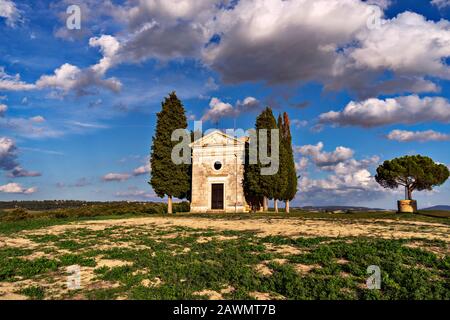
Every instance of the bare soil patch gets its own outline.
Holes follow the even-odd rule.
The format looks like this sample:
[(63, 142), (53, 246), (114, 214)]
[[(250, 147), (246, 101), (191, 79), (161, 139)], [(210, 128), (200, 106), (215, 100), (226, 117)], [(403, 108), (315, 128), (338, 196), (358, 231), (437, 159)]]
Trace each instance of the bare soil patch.
[(311, 265), (301, 264), (294, 264), (294, 269), (300, 273), (307, 273), (314, 269), (319, 269), (322, 267), (319, 265), (315, 264)]
[[(253, 219), (232, 220), (207, 218), (192, 216), (194, 217), (150, 217), (78, 222), (66, 225), (52, 226), (44, 229), (22, 232), (36, 234), (42, 233), (49, 234), (59, 234), (68, 230), (74, 230), (80, 228), (86, 228), (90, 230), (102, 230), (115, 226), (120, 226), (124, 227), (137, 226), (152, 228), (156, 225), (160, 228), (175, 226), (203, 229), (249, 231), (257, 231), (262, 236), (278, 235), (287, 236), (336, 237), (349, 237), (353, 236), (378, 237), (386, 239), (413, 238), (422, 238), (450, 242), (450, 226), (443, 224), (417, 221), (387, 220), (379, 219), (375, 220), (363, 219), (354, 220), (291, 218), (266, 220), (257, 218)], [(162, 237), (170, 238), (177, 237), (176, 232)], [(207, 238), (201, 241), (211, 241)], [(20, 245), (26, 245), (22, 241)]]
[[(399, 263), (391, 272), (393, 276), (400, 274), (397, 270), (411, 270), (422, 286), (444, 281), (444, 264), (440, 261), (448, 255), (450, 225), (414, 221), (306, 218), (302, 217), (264, 219), (258, 218), (232, 219), (194, 216), (175, 216), (83, 221), (31, 230), (21, 231), (0, 238), (0, 250), (4, 256), (3, 277), (0, 281), (0, 299), (22, 299), (42, 297), (46, 299), (136, 299), (176, 297), (182, 292), (181, 298), (190, 298), (195, 295), (211, 299), (231, 298), (236, 299), (252, 297), (259, 300), (268, 299), (287, 299), (298, 298), (294, 294), (305, 290), (279, 289), (279, 284), (302, 286), (309, 280), (309, 286), (318, 285), (337, 294), (353, 296), (359, 294), (357, 290), (338, 286), (351, 286), (354, 278), (361, 282), (353, 267), (366, 268), (366, 252), (372, 252), (371, 245), (378, 245), (380, 256), (387, 259), (384, 253), (397, 254)], [(68, 265), (81, 265), (81, 290), (74, 292), (67, 288)], [(345, 284), (312, 281), (323, 275), (330, 277), (351, 278)], [(410, 265), (402, 265), (400, 261), (416, 261)], [(416, 271), (419, 267), (430, 275)], [(430, 298), (433, 293), (438, 291), (430, 289)], [(411, 260), (402, 260), (403, 255)], [(401, 277), (396, 281), (407, 281)], [(204, 268), (210, 268), (206, 273)]]

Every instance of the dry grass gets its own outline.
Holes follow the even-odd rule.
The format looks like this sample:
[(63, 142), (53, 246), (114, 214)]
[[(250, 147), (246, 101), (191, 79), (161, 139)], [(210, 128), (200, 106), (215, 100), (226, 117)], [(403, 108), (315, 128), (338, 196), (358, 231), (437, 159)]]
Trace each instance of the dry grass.
[[(0, 236), (0, 299), (44, 298), (49, 299), (223, 299), (290, 299), (313, 298), (347, 299), (362, 298), (448, 298), (449, 251), (448, 247), (450, 228), (447, 224), (433, 222), (375, 219), (310, 219), (302, 217), (279, 219), (232, 219), (191, 216), (177, 217), (155, 217), (85, 221), (21, 231), (7, 236)], [(366, 275), (365, 270), (369, 264), (378, 264), (389, 277), (385, 291), (371, 292), (364, 288)], [(66, 267), (74, 264), (81, 265), (81, 290), (68, 290)]]

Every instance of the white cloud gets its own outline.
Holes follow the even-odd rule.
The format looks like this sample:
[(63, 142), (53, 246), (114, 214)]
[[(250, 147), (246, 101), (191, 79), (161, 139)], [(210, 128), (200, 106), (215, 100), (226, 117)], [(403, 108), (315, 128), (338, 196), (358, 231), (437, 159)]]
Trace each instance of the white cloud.
[[(377, 184), (370, 171), (380, 162), (380, 158), (377, 156), (359, 160), (353, 159), (353, 150), (343, 147), (338, 147), (332, 152), (323, 152), (324, 144), (319, 142), (317, 145), (307, 145), (295, 149), (304, 156), (296, 164), (297, 170), (301, 176), (298, 183), (299, 191), (298, 196), (302, 203), (319, 204), (354, 204), (359, 201), (364, 202), (380, 198), (385, 194), (385, 191)], [(319, 176), (323, 176), (324, 172), (330, 172), (326, 177), (314, 179), (310, 177), (308, 170), (308, 165), (310, 159), (315, 165), (315, 171), (319, 173)]]
[[(127, 31), (120, 34), (121, 44), (116, 53), (116, 60), (123, 62), (128, 61), (141, 61), (153, 58), (164, 60), (183, 58), (193, 58), (200, 59), (214, 70), (219, 71), (226, 82), (261, 81), (269, 83), (316, 80), (327, 83), (330, 88), (343, 83), (339, 75), (347, 77), (357, 74), (352, 66), (353, 62), (346, 63), (347, 58), (340, 49), (355, 44), (356, 34), (367, 27), (367, 21), (372, 15), (370, 4), (357, 0), (293, 0), (289, 1), (273, 0), (242, 0), (236, 3), (220, 0), (201, 0), (197, 1), (179, 0), (170, 2), (149, 0), (142, 0), (135, 2), (127, 2), (123, 5), (103, 4), (97, 8), (100, 15), (113, 17), (121, 24), (126, 25)], [(87, 11), (88, 20), (92, 20), (95, 3), (87, 1), (83, 12)], [(416, 90), (423, 79), (403, 79), (399, 85), (411, 84)], [(363, 77), (367, 80), (367, 74), (361, 74), (358, 79), (353, 79), (353, 85), (367, 83), (359, 81)], [(389, 1), (379, 0), (375, 2), (383, 8), (387, 7)], [(377, 88), (382, 91), (383, 86), (379, 84)], [(426, 82), (429, 90), (431, 82)], [(209, 41), (214, 38), (221, 41)], [(372, 93), (374, 88), (368, 85), (370, 89)], [(351, 70), (343, 72), (342, 68)]]
[(223, 0), (202, 0), (192, 1), (188, 0), (164, 1), (142, 0), (135, 6), (120, 8), (118, 16), (127, 24), (130, 35), (124, 45), (122, 53), (128, 60), (139, 61), (151, 58), (157, 58), (163, 60), (188, 57), (199, 57), (201, 49), (212, 35), (208, 26), (212, 21), (218, 9), (218, 4)]
[(108, 35), (101, 35), (103, 36), (91, 38), (88, 43), (92, 47), (99, 47), (103, 56), (98, 63), (84, 69), (82, 69), (69, 63), (65, 63), (54, 70), (53, 74), (49, 75), (43, 75), (34, 83), (27, 83), (20, 80), (20, 74), (13, 76), (9, 75), (5, 72), (4, 67), (0, 67), (0, 90), (9, 90), (18, 91), (22, 90), (53, 89), (57, 90), (59, 94), (65, 95), (72, 91), (78, 96), (89, 94), (93, 88), (102, 88), (110, 90), (114, 92), (119, 92), (122, 85), (120, 81), (113, 77), (104, 79), (103, 77), (107, 71), (117, 63), (117, 59), (116, 54), (120, 47), (120, 43), (115, 37)]
[(42, 175), (40, 172), (34, 171), (29, 171), (25, 169), (20, 166), (17, 166), (11, 170), (7, 175), (7, 176), (11, 178), (30, 177), (38, 177)]
[(401, 142), (410, 142), (417, 141), (421, 142), (432, 141), (450, 141), (450, 135), (437, 132), (433, 130), (422, 131), (418, 131), (412, 132), (414, 131), (396, 130), (392, 130), (387, 136), (388, 140), (393, 140)]
[(394, 19), (382, 21), (379, 27), (370, 30), (368, 29), (358, 34), (357, 38), (360, 42), (360, 46), (349, 50), (349, 56), (354, 59), (357, 66), (374, 70), (390, 70), (403, 75), (434, 76), (446, 79), (450, 79), (450, 69), (445, 62), (445, 58), (450, 56), (450, 24), (447, 20), (442, 20), (438, 22), (428, 21), (422, 16), (418, 14), (410, 12), (403, 12)]
[(369, 6), (359, 1), (317, 0), (313, 1), (305, 0), (288, 1), (270, 0), (243, 0), (236, 4), (233, 9), (219, 11), (213, 25), (214, 33), (221, 35), (220, 43), (206, 47), (203, 58), (210, 67), (220, 72), (226, 82), (257, 81), (261, 80), (271, 83), (289, 82), (300, 80), (313, 80), (332, 75), (337, 57), (336, 51), (337, 47), (351, 42), (356, 32), (365, 27), (370, 14), (367, 10)]
[(59, 19), (60, 23), (56, 25), (61, 27), (54, 29), (54, 36), (65, 40), (74, 41), (76, 40), (83, 41), (91, 36), (100, 30), (104, 30), (111, 27), (114, 28), (121, 24), (121, 7), (113, 3), (117, 1), (82, 0), (76, 3), (80, 8), (82, 13), (82, 28), (79, 30), (69, 30), (66, 26), (67, 15), (66, 11), (69, 6), (74, 4), (73, 0), (62, 0), (58, 1), (53, 1), (49, 2), (49, 6), (52, 12), (56, 12)]
[(61, 182), (56, 183), (56, 186), (59, 188), (71, 187), (71, 188), (75, 187), (78, 188), (88, 186), (93, 184), (85, 177), (81, 177), (83, 178), (79, 178), (76, 182), (69, 184), (68, 184)]
[(261, 106), (260, 102), (256, 98), (252, 97), (247, 97), (242, 101), (238, 100), (234, 107), (229, 103), (224, 102), (214, 96), (210, 101), (209, 105), (210, 107), (201, 118), (202, 121), (206, 121), (209, 120), (213, 122), (216, 122), (225, 117), (236, 117), (245, 112), (252, 112), (258, 110)]
[(392, 1), (390, 0), (366, 0), (365, 2), (372, 5), (376, 5), (380, 7), (381, 8), (385, 9), (389, 7), (392, 3)]
[(293, 126), (298, 129), (304, 127), (308, 125), (308, 121), (304, 120), (295, 119), (291, 119), (291, 121), (290, 121)]
[(331, 204), (345, 204), (354, 205), (361, 202), (365, 202), (378, 199), (384, 196), (386, 191), (377, 184), (370, 172), (366, 169), (353, 170), (353, 168), (349, 168), (347, 171), (330, 175), (326, 178), (322, 179), (311, 179), (307, 176), (299, 178), (299, 194), (301, 199), (310, 203)]
[(450, 104), (445, 98), (439, 97), (427, 97), (421, 98), (415, 95), (407, 96), (385, 99), (385, 100), (373, 98), (358, 102), (351, 101), (342, 111), (332, 111), (319, 115), (319, 122), (322, 124), (328, 124), (344, 126), (350, 126), (373, 127), (394, 124), (413, 124), (436, 121), (437, 122), (450, 123)]
[(380, 163), (380, 158), (377, 156), (372, 156), (372, 157), (364, 159), (359, 160), (353, 159), (354, 158), (348, 160), (337, 163), (335, 167), (334, 165), (333, 171), (338, 175), (340, 175), (344, 176), (349, 172), (355, 172), (363, 170), (367, 170), (367, 169), (376, 165)]
[[(105, 35), (89, 39), (90, 46), (99, 47), (103, 56), (97, 64), (83, 69), (68, 63), (56, 68), (54, 74), (43, 76), (39, 82), (39, 88), (52, 88), (65, 92), (74, 90), (78, 95), (91, 93), (89, 89), (104, 88), (117, 92), (122, 84), (115, 78), (104, 79), (103, 75), (112, 67), (120, 63), (153, 59), (164, 60), (194, 58), (218, 73), (225, 82), (237, 83), (248, 82), (261, 82), (269, 84), (289, 83), (298, 84), (313, 81), (321, 82), (327, 90), (347, 90), (357, 93), (361, 99), (380, 94), (406, 94), (438, 91), (439, 87), (433, 82), (435, 78), (450, 79), (450, 70), (446, 62), (450, 54), (450, 30), (448, 21), (431, 22), (417, 13), (405, 12), (386, 20), (381, 13), (379, 25), (369, 28), (367, 23), (373, 19), (373, 3), (384, 9), (389, 6), (389, 0), (289, 0), (241, 0), (237, 2), (218, 0), (191, 0), (162, 1), (151, 0), (129, 1), (116, 5), (109, 1), (98, 3), (93, 0), (86, 0), (82, 8), (88, 23), (102, 17), (115, 19), (119, 30), (117, 36)], [(9, 90), (34, 90), (37, 85), (24, 83), (18, 78), (0, 81), (0, 87)], [(55, 5), (62, 12), (69, 0)], [(206, 85), (216, 87), (212, 82)]]
[(377, 184), (370, 171), (381, 160), (376, 156), (367, 159), (357, 160), (353, 158), (341, 161), (332, 166), (318, 167), (322, 170), (331, 171), (333, 172), (325, 178), (315, 179), (310, 178), (307, 172), (304, 172), (299, 180), (299, 196), (302, 202), (306, 202), (314, 204), (348, 204), (353, 205), (359, 202), (364, 202), (377, 199), (383, 197), (386, 191)]
[(46, 154), (53, 155), (63, 156), (64, 154), (64, 153), (59, 151), (51, 150), (36, 148), (21, 147), (20, 149), (23, 150), (29, 151), (42, 153)]
[(29, 120), (36, 123), (41, 123), (45, 122), (45, 118), (42, 116), (38, 115), (38, 116), (31, 117)]
[(126, 191), (120, 191), (115, 193), (115, 196), (121, 198), (145, 198), (143, 199), (157, 198), (157, 196), (155, 193), (143, 190), (133, 189), (132, 190)]
[[(270, 0), (241, 0), (231, 9), (218, 11), (215, 20), (209, 24), (215, 34), (220, 35), (220, 41), (208, 45), (203, 51), (203, 59), (208, 66), (221, 74), (224, 81), (233, 83), (261, 81), (271, 84), (314, 81), (322, 82), (327, 90), (349, 89), (364, 98), (377, 93), (406, 93), (435, 92), (439, 89), (437, 85), (423, 77), (431, 75), (447, 79), (449, 75), (449, 69), (444, 61), (450, 54), (449, 44), (450, 32), (447, 21), (436, 22), (428, 21), (422, 16), (409, 12), (403, 13), (392, 19), (384, 19), (380, 11), (379, 25), (369, 28), (367, 23), (375, 18), (372, 2), (385, 9), (390, 1), (324, 0), (294, 0), (290, 1)], [(383, 77), (386, 71), (392, 71), (392, 77)]]
[(150, 164), (146, 164), (138, 167), (133, 170), (133, 176), (136, 176), (148, 174), (151, 170)]
[(250, 97), (246, 97), (243, 101), (238, 100), (236, 104), (236, 108), (238, 113), (239, 114), (243, 112), (250, 112), (259, 110), (261, 108), (261, 104), (260, 103), (256, 98), (249, 96)]
[(4, 104), (0, 104), (0, 117), (3, 117), (8, 109), (7, 105)]
[(83, 177), (79, 179), (73, 184), (69, 186), (78, 187), (82, 187), (87, 186), (92, 184), (87, 178)]
[(42, 75), (36, 82), (36, 89), (52, 88), (60, 91), (64, 94), (74, 91), (77, 95), (86, 95), (92, 93), (88, 90), (94, 87), (98, 87), (111, 90), (111, 91), (116, 92), (120, 91), (122, 85), (120, 81), (115, 78), (102, 79), (102, 77), (107, 70), (111, 65), (111, 59), (108, 57), (103, 57), (98, 64), (97, 64), (85, 69), (80, 69), (76, 66), (66, 63), (55, 70), (53, 75)]
[(209, 90), (214, 91), (218, 89), (219, 87), (219, 85), (218, 85), (213, 77), (209, 77), (206, 82), (205, 87)]
[(66, 91), (75, 86), (77, 79), (82, 71), (79, 68), (68, 63), (66, 63), (54, 70), (54, 75), (47, 75), (41, 76), (39, 80), (36, 83), (38, 87), (42, 88), (47, 87), (51, 87), (60, 88)]
[(440, 9), (444, 9), (445, 8), (450, 7), (450, 0), (432, 0), (431, 3), (436, 6)]
[(295, 163), (295, 165), (296, 171), (300, 172), (304, 172), (307, 168), (309, 164), (309, 162), (308, 158), (305, 157), (301, 157), (299, 161)]
[(17, 183), (7, 183), (9, 184), (1, 185), (0, 188), (0, 193), (6, 193), (25, 194), (31, 194), (36, 192), (38, 188), (34, 187), (26, 188), (22, 187), (22, 185)]
[(85, 129), (104, 129), (109, 127), (106, 125), (95, 123), (89, 123), (77, 121), (68, 121), (67, 123), (72, 126), (79, 127)]
[(4, 170), (11, 170), (17, 166), (18, 165), (16, 160), (17, 158), (17, 148), (14, 141), (11, 139), (7, 137), (0, 137), (0, 168)]
[(301, 155), (310, 157), (315, 165), (322, 168), (330, 167), (334, 166), (339, 163), (351, 159), (355, 153), (352, 149), (341, 146), (337, 147), (333, 152), (327, 152), (323, 151), (324, 143), (320, 142), (316, 145), (305, 145), (296, 149)]
[(19, 74), (14, 75), (10, 75), (6, 73), (4, 66), (0, 66), (0, 90), (17, 91), (32, 90), (36, 88), (37, 87), (33, 84), (29, 84), (21, 80)]
[(100, 51), (103, 53), (103, 58), (95, 65), (90, 68), (97, 74), (104, 75), (109, 68), (115, 63), (116, 55), (120, 47), (120, 43), (115, 37), (108, 35), (103, 35), (99, 37), (94, 37), (89, 40), (89, 45), (92, 47), (100, 47)]
[(7, 171), (9, 171), (7, 176), (12, 178), (23, 177), (36, 177), (42, 174), (38, 172), (26, 170), (20, 166), (17, 160), (18, 157), (16, 144), (15, 141), (7, 137), (0, 137), (0, 169)]
[(5, 18), (6, 20), (6, 24), (10, 27), (15, 27), (18, 22), (20, 21), (21, 17), (21, 13), (13, 1), (9, 0), (0, 0), (0, 17)]
[[(103, 79), (103, 75), (113, 66), (125, 62), (155, 59), (164, 60), (194, 58), (219, 73), (224, 81), (233, 83), (250, 82), (261, 82), (270, 84), (289, 83), (299, 84), (309, 81), (317, 81), (323, 84), (326, 90), (348, 89), (364, 99), (379, 93), (392, 94), (435, 92), (440, 88), (428, 77), (450, 79), (450, 71), (445, 61), (450, 55), (450, 32), (448, 21), (444, 20), (438, 22), (428, 21), (422, 16), (411, 12), (405, 12), (392, 19), (384, 19), (381, 14), (379, 27), (368, 28), (368, 22), (373, 19), (373, 3), (385, 10), (391, 2), (387, 0), (289, 0), (241, 0), (237, 2), (202, 0), (196, 1), (182, 0), (170, 1), (142, 0), (116, 5), (109, 1), (99, 4), (92, 0), (87, 0), (82, 6), (88, 22), (101, 16), (115, 19), (118, 26), (125, 28), (115, 36), (105, 35), (91, 38), (88, 43), (94, 47), (98, 46), (103, 55), (98, 63), (85, 69), (81, 69), (68, 63), (56, 69), (53, 75), (42, 76), (39, 86), (55, 88), (62, 91), (73, 90), (79, 95), (90, 93), (89, 88), (97, 87), (120, 91), (121, 83), (115, 78)], [(23, 85), (28, 85), (28, 90), (34, 88), (32, 84), (21, 84), (17, 78), (13, 86), (18, 90)], [(209, 80), (206, 86), (213, 90), (217, 85)], [(385, 78), (387, 70), (391, 76)], [(60, 10), (65, 6), (56, 5)]]
[(130, 178), (130, 174), (124, 173), (108, 173), (102, 177), (102, 180), (106, 182), (114, 181), (118, 181), (122, 182), (127, 180)]
[(74, 120), (59, 120), (59, 119), (47, 121), (43, 116), (39, 115), (28, 118), (12, 117), (0, 117), (0, 128), (4, 128), (19, 136), (31, 139), (57, 138), (69, 134), (81, 134), (95, 130), (109, 128), (105, 125), (100, 123), (91, 123)]
[(17, 134), (24, 137), (33, 139), (50, 138), (60, 137), (64, 134), (63, 130), (51, 127), (45, 124), (45, 119), (40, 116), (37, 116), (29, 118), (0, 118), (0, 128), (5, 128), (13, 131)]
[(213, 97), (209, 103), (210, 109), (208, 109), (201, 119), (203, 121), (212, 120), (210, 121), (215, 122), (217, 121), (223, 117), (232, 117), (236, 115), (236, 111), (230, 103), (226, 103), (215, 97)]

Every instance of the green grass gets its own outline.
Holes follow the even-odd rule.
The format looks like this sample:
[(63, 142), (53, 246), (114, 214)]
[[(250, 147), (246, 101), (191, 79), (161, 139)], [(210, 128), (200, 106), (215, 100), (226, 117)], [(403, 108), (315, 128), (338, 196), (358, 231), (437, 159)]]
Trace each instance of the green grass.
[[(345, 239), (334, 239), (332, 243), (323, 244), (325, 238), (293, 240), (281, 237), (260, 239), (247, 235), (241, 239), (228, 241), (214, 241), (204, 244), (192, 243), (189, 238), (176, 238), (170, 240), (159, 248), (155, 256), (136, 250), (122, 250), (109, 253), (109, 257), (134, 262), (133, 266), (116, 267), (102, 272), (101, 279), (121, 283), (126, 294), (132, 299), (187, 299), (198, 298), (193, 292), (208, 289), (218, 291), (225, 286), (230, 285), (237, 289), (226, 298), (237, 299), (247, 299), (253, 291), (274, 293), (290, 299), (450, 299), (450, 289), (448, 283), (450, 261), (448, 257), (440, 258), (431, 252), (404, 247), (406, 241), (392, 240), (354, 239), (348, 244)], [(265, 253), (264, 247), (267, 243), (292, 245), (300, 249), (309, 249), (308, 253), (284, 257), (290, 261), (284, 265), (273, 263), (268, 264), (274, 272), (270, 277), (256, 274), (253, 267), (261, 261), (283, 256)], [(367, 277), (366, 269), (371, 264), (380, 265), (383, 277), (383, 289), (379, 291), (371, 291), (360, 287)], [(293, 269), (296, 263), (311, 265), (317, 264), (322, 267), (305, 275), (300, 274)], [(146, 288), (138, 284), (143, 277), (151, 279), (158, 276), (164, 284), (156, 288)], [(191, 244), (191, 251), (182, 255), (172, 255), (171, 245), (176, 244), (182, 245)], [(135, 270), (150, 270), (143, 276), (132, 276)], [(336, 264), (337, 259), (346, 259), (349, 263), (342, 265)], [(349, 274), (348, 278), (341, 277), (342, 272)]]
[(39, 258), (31, 261), (20, 258), (15, 257), (7, 259), (0, 261), (0, 281), (14, 281), (19, 277), (27, 279), (30, 279), (37, 275), (48, 272), (52, 271), (56, 271), (60, 265), (58, 261), (50, 259), (44, 258)]
[(369, 212), (334, 213), (316, 212), (308, 212), (300, 210), (293, 210), (288, 214), (282, 212), (276, 213), (272, 211), (267, 212), (247, 213), (240, 213), (236, 214), (232, 213), (222, 214), (194, 214), (184, 213), (176, 214), (173, 218), (191, 216), (202, 218), (219, 218), (235, 220), (246, 219), (268, 219), (300, 218), (315, 219), (338, 220), (350, 220), (348, 221), (365, 219), (372, 220), (381, 220), (385, 219), (389, 220), (406, 221), (412, 221), (429, 222), (446, 224), (450, 224), (450, 212), (446, 211), (438, 211), (434, 212), (426, 211), (421, 211), (415, 214), (407, 214), (409, 213), (400, 214), (393, 211)]
[(430, 217), (441, 218), (445, 218), (449, 219), (450, 217), (450, 211), (439, 211), (432, 210), (428, 211), (419, 211), (419, 213), (417, 214)]
[(96, 264), (94, 259), (80, 255), (74, 254), (64, 254), (55, 259), (43, 258), (39, 258), (29, 261), (31, 260), (24, 259), (24, 256), (17, 256), (12, 255), (3, 259), (0, 263), (0, 281), (15, 281), (19, 278), (24, 279), (32, 279), (36, 276), (56, 271), (62, 267), (77, 264), (83, 266), (87, 266), (94, 267)]
[(125, 215), (109, 215), (105, 216), (83, 217), (57, 218), (48, 217), (31, 219), (14, 221), (0, 221), (0, 234), (6, 235), (15, 233), (24, 230), (32, 230), (57, 225), (62, 225), (74, 222), (85, 221), (103, 220), (112, 219), (118, 219), (135, 218), (141, 216), (149, 216), (145, 215), (123, 214)]
[[(26, 236), (39, 245), (37, 250), (51, 253), (50, 257), (43, 257), (30, 260), (25, 259), (33, 251), (28, 249), (0, 248), (0, 280), (19, 284), (21, 280), (31, 279), (34, 285), (21, 288), (17, 291), (32, 299), (59, 298), (43, 288), (57, 277), (64, 279), (66, 266), (77, 264), (84, 268), (94, 268), (93, 275), (94, 279), (75, 292), (60, 289), (63, 298), (72, 298), (75, 294), (87, 299), (115, 299), (120, 296), (132, 299), (201, 299), (208, 298), (194, 293), (208, 289), (219, 293), (225, 288), (232, 286), (233, 290), (220, 293), (224, 299), (253, 299), (252, 292), (260, 292), (287, 299), (450, 299), (450, 259), (447, 242), (437, 240), (415, 239), (385, 239), (358, 237), (300, 237), (270, 236), (262, 237), (252, 231), (222, 231), (177, 227), (158, 228), (152, 225), (114, 226), (99, 231), (85, 228), (69, 230), (57, 235), (45, 234)], [(366, 271), (369, 265), (380, 266), (382, 279), (381, 290), (369, 290), (364, 286), (368, 275)], [(97, 259), (119, 260), (129, 264), (113, 267), (97, 266)], [(386, 219), (423, 219), (430, 222), (437, 218), (410, 215), (406, 217), (384, 214)], [(367, 214), (346, 214), (343, 218), (327, 215), (330, 219), (350, 219), (349, 215), (358, 219), (367, 219)], [(256, 271), (261, 264), (269, 268), (271, 274), (263, 274)], [(30, 230), (38, 227), (35, 220), (30, 220), (24, 229)], [(316, 266), (308, 272), (298, 272), (299, 266)], [(230, 215), (229, 219), (247, 219), (249, 215)], [(287, 247), (294, 249), (288, 253), (270, 249)], [(271, 214), (258, 214), (258, 218), (275, 219)], [(289, 216), (302, 218), (305, 213), (294, 213)], [(95, 244), (110, 245), (109, 248), (99, 249)], [(127, 243), (127, 246), (113, 246), (117, 243)], [(274, 259), (285, 259), (285, 263), (281, 264)], [(207, 237), (210, 241), (205, 242), (196, 241)], [(320, 213), (313, 218), (325, 219)], [(4, 228), (6, 234), (14, 228)], [(199, 215), (199, 219), (210, 215)], [(229, 237), (221, 241), (218, 237)]]
[(294, 209), (288, 214), (283, 212), (277, 213), (271, 211), (262, 213), (216, 214), (201, 214), (179, 213), (171, 215), (155, 213), (151, 215), (132, 211), (115, 214), (111, 213), (106, 215), (99, 214), (94, 216), (69, 216), (71, 217), (49, 215), (43, 216), (36, 215), (36, 217), (22, 220), (10, 221), (0, 219), (0, 234), (10, 234), (24, 230), (31, 230), (56, 225), (66, 224), (79, 221), (114, 219), (121, 219), (141, 217), (166, 217), (175, 218), (190, 217), (194, 216), (198, 218), (222, 218), (234, 220), (245, 219), (268, 219), (301, 218), (316, 219), (339, 220), (378, 219), (383, 219), (409, 221), (434, 222), (445, 224), (450, 224), (450, 211), (422, 211), (416, 214), (398, 214), (394, 212), (363, 212), (341, 213), (315, 213)]
[(43, 288), (38, 286), (31, 286), (22, 289), (17, 292), (18, 293), (28, 296), (30, 299), (35, 300), (43, 300), (45, 296), (45, 293)]

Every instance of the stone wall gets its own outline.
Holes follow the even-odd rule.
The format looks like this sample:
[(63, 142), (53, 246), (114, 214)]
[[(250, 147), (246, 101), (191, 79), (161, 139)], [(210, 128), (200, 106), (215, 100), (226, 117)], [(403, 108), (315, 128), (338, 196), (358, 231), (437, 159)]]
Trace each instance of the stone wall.
[[(245, 143), (239, 143), (239, 142), (223, 144), (224, 141), (215, 141), (215, 143), (209, 143), (193, 145), (192, 174), (192, 191), (191, 212), (211, 212), (211, 191), (213, 183), (224, 183), (224, 209), (217, 211), (234, 212), (245, 212), (246, 206), (242, 183), (244, 171), (245, 149)], [(218, 171), (213, 167), (216, 162), (221, 162), (221, 167)]]

